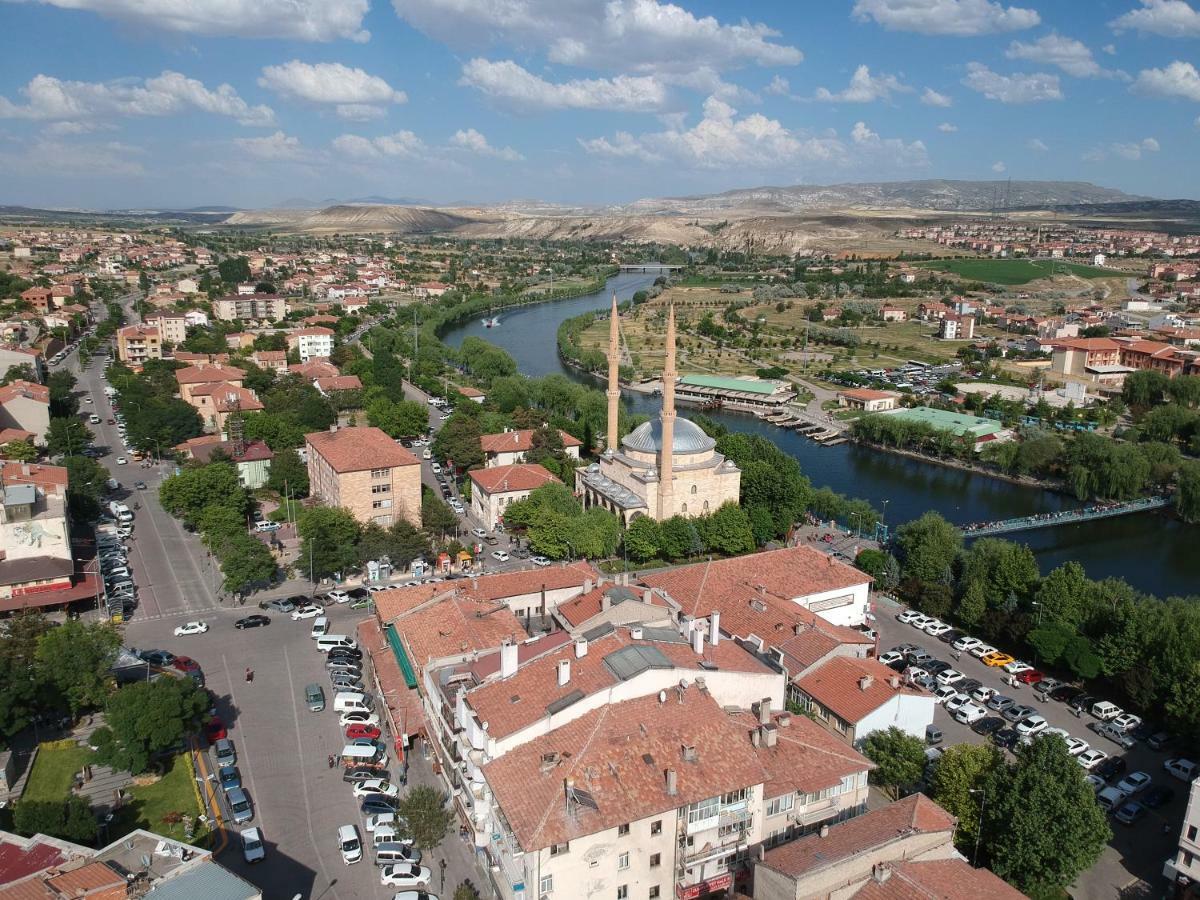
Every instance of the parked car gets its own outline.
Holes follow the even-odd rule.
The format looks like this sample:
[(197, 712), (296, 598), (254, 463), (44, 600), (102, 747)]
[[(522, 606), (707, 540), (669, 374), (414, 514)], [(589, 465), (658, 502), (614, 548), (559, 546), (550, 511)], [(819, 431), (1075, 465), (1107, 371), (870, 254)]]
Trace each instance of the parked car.
[(1027, 671), (1033, 670), (1033, 666), (1025, 662), (1019, 660), (1015, 660), (1003, 666), (1004, 671), (1012, 675), (1018, 675)]
[(1037, 713), (1036, 709), (1027, 705), (1014, 705), (1003, 711), (1002, 716), (1009, 721), (1015, 723)]
[(897, 614), (895, 618), (900, 622), (906, 624), (910, 624), (922, 615), (918, 610), (906, 609)]
[(260, 608), (266, 610), (271, 610), (283, 613), (291, 613), (295, 608), (295, 604), (289, 599), (280, 598), (278, 599), (270, 600), (259, 604)]
[(878, 656), (878, 661), (884, 665), (894, 668), (897, 665), (903, 665), (905, 661), (903, 655), (896, 651), (888, 651)]
[(1130, 734), (1143, 723), (1141, 718), (1134, 714), (1125, 712), (1113, 719), (1111, 723), (1113, 727)]
[(1049, 695), (1051, 699), (1068, 705), (1073, 700), (1083, 694), (1082, 689), (1068, 685), (1062, 685), (1052, 690)]
[(971, 727), (976, 733), (986, 737), (994, 734), (1005, 728), (1006, 723), (1001, 717), (989, 716), (975, 722)]
[(326, 599), (332, 602), (340, 604), (344, 603), (348, 603), (351, 599), (348, 592), (338, 589), (330, 591), (326, 596)]
[(989, 703), (998, 694), (995, 689), (981, 685), (970, 692), (972, 700), (985, 705)]
[(174, 668), (185, 673), (199, 670), (201, 666), (193, 659), (186, 656), (177, 656), (172, 664)]
[(1132, 748), (1136, 743), (1133, 737), (1118, 728), (1114, 727), (1112, 723), (1105, 723), (1094, 721), (1088, 723), (1088, 728), (1091, 730), (1126, 749)]
[(1167, 786), (1163, 785), (1152, 785), (1145, 793), (1140, 802), (1147, 807), (1151, 809), (1158, 809), (1170, 802), (1174, 796), (1174, 790)]
[(1136, 801), (1128, 801), (1120, 806), (1114, 814), (1115, 819), (1125, 825), (1134, 825), (1144, 817), (1147, 810), (1142, 804)]
[(372, 794), (361, 801), (360, 810), (363, 815), (369, 815), (384, 812), (394, 812), (396, 808), (396, 802), (390, 798), (375, 794)]
[(269, 625), (271, 620), (268, 616), (257, 614), (253, 614), (237, 620), (234, 624), (235, 628), (241, 630), (265, 626)]
[(1142, 771), (1134, 771), (1122, 778), (1117, 787), (1131, 797), (1136, 795), (1150, 786), (1152, 779), (1150, 775)]
[(1060, 680), (1046, 677), (1042, 677), (1034, 686), (1033, 691), (1041, 696), (1045, 699), (1054, 690), (1063, 684)]
[(1024, 736), (1029, 736), (1038, 734), (1047, 728), (1048, 724), (1045, 718), (1037, 714), (1033, 714), (1015, 723), (1015, 728), (1019, 735)]
[(294, 609), (291, 613), (291, 620), (296, 621), (304, 619), (315, 618), (319, 616), (323, 613), (323, 608), (313, 603), (308, 603)]
[(1004, 667), (1016, 661), (1012, 656), (998, 651), (994, 651), (982, 657), (982, 661), (989, 667)]
[(991, 645), (984, 643), (982, 643), (968, 651), (971, 656), (981, 659), (993, 653), (997, 653), (997, 648)]
[(1016, 700), (1006, 695), (996, 694), (986, 703), (987, 707), (992, 710), (1003, 713), (1016, 704)]
[(552, 562), (546, 557), (539, 555), (530, 556), (530, 562), (539, 567), (548, 567)]
[(1146, 740), (1147, 745), (1152, 749), (1156, 751), (1161, 751), (1165, 749), (1174, 742), (1174, 736), (1167, 732), (1163, 731), (1158, 731), (1151, 734)]
[(1107, 754), (1100, 750), (1094, 748), (1085, 750), (1080, 753), (1075, 757), (1077, 761), (1085, 770), (1090, 771), (1096, 768), (1101, 762), (1107, 758)]
[(971, 725), (983, 719), (986, 715), (986, 709), (973, 703), (965, 703), (958, 711), (954, 713), (954, 718), (958, 721), (964, 724)]
[(1015, 673), (1014, 678), (1019, 682), (1025, 684), (1032, 684), (1036, 685), (1042, 681), (1044, 677), (1043, 673), (1033, 668), (1028, 668)]
[(962, 652), (968, 652), (982, 643), (982, 640), (969, 636), (962, 636), (952, 644), (953, 648)]
[(946, 685), (952, 685), (964, 679), (963, 674), (951, 668), (948, 668), (936, 675), (936, 679), (939, 684)]
[(241, 841), (243, 856), (246, 862), (251, 864), (261, 862), (265, 857), (265, 848), (259, 828), (253, 827), (242, 830), (239, 835)]
[(1073, 756), (1077, 756), (1090, 749), (1090, 745), (1085, 741), (1080, 738), (1074, 737), (1068, 737), (1066, 742), (1068, 753)]
[(356, 799), (360, 799), (374, 795), (390, 798), (397, 798), (400, 792), (396, 785), (384, 779), (375, 778), (362, 781), (355, 784), (353, 788), (353, 794)]
[(1111, 781), (1112, 779), (1123, 775), (1127, 769), (1127, 762), (1123, 757), (1115, 756), (1109, 756), (1096, 767), (1095, 772), (1107, 781)]
[(236, 749), (232, 741), (227, 738), (221, 738), (216, 741), (214, 745), (214, 755), (218, 766), (230, 766), (236, 764), (237, 758)]
[(202, 621), (190, 621), (176, 627), (173, 632), (175, 636), (184, 636), (207, 633), (208, 629), (208, 625)]
[(340, 726), (343, 728), (353, 724), (358, 724), (379, 725), (380, 718), (378, 713), (357, 711), (352, 711), (341, 714), (339, 721)]
[(352, 825), (345, 825), (338, 828), (337, 839), (344, 864), (350, 865), (361, 860), (363, 856), (362, 844), (356, 826)]
[(1164, 770), (1171, 776), (1186, 782), (1190, 782), (1196, 777), (1198, 769), (1196, 763), (1189, 759), (1183, 758), (1172, 758), (1165, 761), (1163, 765)]
[(234, 765), (221, 766), (218, 770), (218, 780), (224, 792), (228, 792), (230, 789), (241, 787), (241, 781), (239, 769)]
[(409, 888), (429, 883), (431, 879), (431, 870), (427, 867), (409, 863), (402, 863), (382, 867), (380, 871), (381, 884), (385, 886)]
[(382, 778), (386, 778), (388, 773), (384, 770), (363, 766), (354, 766), (343, 771), (343, 781), (349, 783), (356, 783), (368, 780), (376, 780)]
[(380, 737), (381, 731), (377, 726), (360, 723), (355, 723), (350, 725), (346, 728), (345, 735), (348, 740), (352, 740), (360, 738), (365, 738), (376, 739)]
[(491, 552), (491, 555), (494, 559), (500, 562), (507, 562), (510, 558), (507, 552), (500, 550), (496, 550)]

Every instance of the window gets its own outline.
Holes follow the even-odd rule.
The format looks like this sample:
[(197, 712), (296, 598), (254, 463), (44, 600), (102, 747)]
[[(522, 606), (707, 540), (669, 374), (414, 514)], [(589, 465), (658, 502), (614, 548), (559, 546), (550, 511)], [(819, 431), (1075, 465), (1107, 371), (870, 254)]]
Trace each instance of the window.
[(371, 492), (374, 494), (386, 493), (390, 492), (391, 486), (390, 484), (379, 484), (371, 486)]
[(618, 857), (618, 870), (623, 871), (628, 870), (630, 865), (629, 854), (628, 852), (621, 852)]
[(627, 823), (618, 826), (618, 837), (629, 835), (630, 831), (630, 825)]
[(697, 495), (698, 491), (697, 485), (693, 484), (691, 487), (690, 492), (693, 495)]
[(709, 501), (705, 500), (703, 504), (703, 510), (706, 514), (707, 513), (709, 509)]
[(627, 900), (628, 896), (628, 885), (620, 885), (617, 889), (617, 900)]
[(662, 820), (656, 820), (651, 823), (650, 832), (652, 836), (656, 835), (660, 835), (662, 832)]
[(714, 797), (693, 804), (688, 810), (688, 824), (690, 825), (716, 817), (719, 813), (720, 798)]
[(392, 503), (391, 499), (384, 499), (382, 500), (376, 500), (372, 502), (372, 509), (387, 509), (391, 507)]
[(553, 875), (546, 875), (541, 877), (540, 881), (539, 890), (539, 894), (548, 894), (553, 892)]
[(651, 868), (661, 866), (661, 853), (655, 853), (650, 856), (649, 861), (649, 865)]
[(724, 794), (721, 800), (723, 805), (729, 805), (739, 803), (746, 800), (750, 789), (744, 788), (739, 790)]
[(569, 842), (563, 842), (565, 843), (555, 844), (550, 847), (550, 854), (552, 857), (562, 855), (567, 853), (569, 849)]
[(789, 811), (794, 808), (795, 802), (795, 794), (787, 794), (773, 799), (768, 802), (766, 812), (766, 816), (774, 816)]
[(379, 469), (372, 469), (370, 473), (372, 478), (384, 478), (390, 476), (391, 472), (391, 468), (383, 468)]
[(1189, 826), (1187, 833), (1187, 840), (1195, 841), (1197, 837), (1198, 830), (1197, 826)]
[(660, 897), (660, 887), (656, 885), (649, 888), (648, 897), (650, 900), (654, 900)]
[(681, 513), (685, 515), (687, 514), (688, 510), (688, 508), (687, 503), (683, 503), (681, 509)]

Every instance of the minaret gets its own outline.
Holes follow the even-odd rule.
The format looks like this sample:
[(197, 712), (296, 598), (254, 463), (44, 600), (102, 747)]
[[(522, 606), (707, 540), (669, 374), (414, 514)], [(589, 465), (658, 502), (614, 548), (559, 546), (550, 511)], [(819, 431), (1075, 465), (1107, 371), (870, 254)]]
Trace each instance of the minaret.
[(668, 310), (666, 337), (666, 354), (662, 378), (663, 382), (662, 394), (663, 400), (661, 415), (661, 444), (659, 462), (658, 513), (657, 518), (660, 522), (674, 515), (673, 501), (673, 434), (675, 418), (675, 386), (676, 378), (675, 317), (673, 303)]
[(615, 453), (618, 443), (618, 425), (620, 392), (619, 381), (619, 317), (615, 292), (612, 297), (608, 354), (608, 381), (606, 394), (608, 403), (607, 414), (606, 452), (610, 455)]

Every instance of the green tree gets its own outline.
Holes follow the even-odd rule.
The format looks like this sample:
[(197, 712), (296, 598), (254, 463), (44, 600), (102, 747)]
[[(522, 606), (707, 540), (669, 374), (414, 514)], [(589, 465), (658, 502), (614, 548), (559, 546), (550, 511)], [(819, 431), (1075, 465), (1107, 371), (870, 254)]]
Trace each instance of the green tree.
[(356, 545), (360, 534), (360, 525), (348, 510), (338, 508), (314, 507), (300, 512), (297, 524), (301, 539), (301, 550), (297, 565), (300, 569), (310, 568), (314, 579), (345, 572), (355, 566), (358, 560)]
[(293, 448), (277, 450), (271, 462), (266, 486), (280, 494), (300, 499), (308, 496), (310, 488), (307, 467), (300, 459), (299, 455)]
[(398, 815), (405, 821), (408, 833), (412, 838), (415, 846), (424, 851), (428, 851), (439, 845), (448, 833), (455, 815), (448, 805), (448, 798), (441, 791), (426, 785), (418, 785), (409, 789), (402, 797), (397, 808)]
[(112, 681), (110, 669), (121, 643), (121, 635), (108, 623), (89, 623), (78, 620), (69, 620), (60, 626), (49, 630), (39, 638), (36, 655), (40, 676), (46, 683), (53, 685), (66, 701), (72, 712), (103, 706), (109, 693)]
[(660, 523), (661, 541), (660, 545), (664, 555), (673, 560), (679, 560), (692, 555), (694, 546), (696, 542), (696, 530), (694, 524), (682, 516), (673, 516)]
[(28, 725), (40, 706), (44, 706), (41, 695), (45, 693), (43, 689), (43, 672), (37, 664), (37, 643), (48, 628), (46, 618), (38, 612), (19, 612), (8, 620), (7, 633), (0, 637), (0, 736), (10, 738)]
[(60, 369), (49, 375), (46, 382), (49, 391), (50, 405), (50, 413), (52, 417), (73, 417), (79, 413), (79, 402), (73, 391), (77, 382), (75, 376), (69, 371), (65, 369)]
[(445, 423), (434, 440), (432, 450), (437, 458), (451, 462), (458, 470), (463, 471), (482, 465), (484, 460), (481, 442), (481, 432), (478, 420), (458, 409)]
[(1067, 749), (1062, 737), (1047, 734), (1026, 746), (1017, 745), (1015, 764), (996, 769), (987, 788), (983, 835), (987, 861), (995, 873), (1032, 897), (1060, 896), (1064, 888), (1097, 860), (1112, 835), (1103, 812), (1095, 802), (1093, 789), (1084, 781), (1084, 773)]
[(48, 454), (52, 456), (72, 455), (79, 454), (90, 444), (94, 436), (81, 420), (73, 418), (50, 418), (46, 444)]
[(67, 497), (71, 513), (77, 520), (86, 521), (94, 518), (99, 514), (102, 501), (107, 491), (108, 470), (93, 459), (83, 456), (67, 456), (62, 461), (62, 465), (67, 469), (68, 477)]
[(1190, 460), (1181, 464), (1177, 477), (1178, 483), (1178, 489), (1175, 507), (1178, 514), (1185, 522), (1194, 523), (1200, 520), (1200, 462)]
[(722, 505), (705, 521), (703, 529), (707, 549), (728, 555), (735, 555), (749, 552), (755, 549), (754, 537), (746, 511), (732, 501)]
[(160, 487), (159, 498), (164, 508), (173, 514), (181, 517), (195, 528), (202, 512), (212, 505), (227, 506), (244, 516), (249, 508), (249, 495), (239, 482), (236, 469), (230, 462), (218, 461), (206, 465), (185, 467), (179, 474), (167, 478)]
[(29, 440), (12, 440), (3, 445), (2, 451), (4, 458), (17, 462), (30, 462), (38, 459), (39, 451)]
[(1068, 561), (1050, 572), (1041, 582), (1034, 597), (1037, 607), (1038, 617), (1045, 623), (1061, 623), (1069, 633), (1084, 623), (1089, 613), (1093, 584), (1086, 576), (1084, 569), (1078, 562)]
[(641, 515), (634, 519), (625, 531), (624, 536), (624, 543), (630, 557), (636, 561), (643, 562), (657, 557), (660, 551), (661, 531), (657, 522), (648, 516)]
[(223, 258), (218, 264), (218, 271), (223, 282), (228, 286), (249, 282), (252, 276), (248, 260), (243, 255)]
[(855, 560), (855, 566), (872, 577), (877, 588), (881, 590), (892, 590), (898, 582), (899, 566), (895, 558), (885, 551), (869, 548), (860, 551)]
[(896, 541), (904, 577), (928, 583), (944, 581), (962, 545), (962, 533), (937, 513), (931, 511), (897, 528)]
[(894, 799), (898, 799), (905, 791), (921, 779), (925, 764), (925, 746), (922, 740), (893, 726), (887, 729), (873, 732), (864, 740), (862, 752), (877, 766), (870, 774), (871, 781), (881, 786)]
[(18, 833), (27, 836), (41, 834), (82, 844), (89, 844), (94, 841), (97, 833), (96, 817), (86, 797), (71, 795), (63, 800), (42, 801), (36, 800), (19, 801), (12, 809), (13, 826)]
[(1038, 582), (1039, 576), (1036, 560), (1027, 546), (1009, 541), (992, 538), (981, 538), (973, 543), (969, 550), (963, 554), (959, 584), (963, 597), (958, 609), (960, 617), (967, 626), (978, 626), (989, 606), (996, 607), (1010, 598), (1024, 599)]
[(458, 523), (458, 517), (451, 508), (431, 491), (424, 489), (422, 497), (422, 507), (421, 511), (422, 527), (430, 534), (444, 535), (455, 528)]
[(243, 531), (235, 535), (224, 538), (215, 550), (221, 565), (225, 589), (244, 594), (252, 587), (272, 582), (277, 571), (277, 564), (269, 548), (260, 540)]
[(939, 804), (958, 819), (955, 841), (959, 850), (972, 859), (976, 840), (979, 835), (980, 810), (987, 787), (997, 771), (1004, 766), (1004, 758), (997, 749), (989, 745), (958, 744), (947, 748), (935, 765), (929, 783), (931, 795)]
[(1124, 381), (1122, 387), (1122, 398), (1130, 407), (1146, 408), (1162, 402), (1168, 388), (1170, 380), (1164, 373), (1151, 370), (1142, 370), (1130, 374)]
[(99, 762), (136, 775), (146, 770), (155, 756), (181, 745), (185, 736), (195, 731), (210, 705), (209, 694), (190, 679), (165, 676), (149, 681), (138, 682), (122, 688), (112, 695), (107, 705), (106, 726), (95, 731), (93, 738)]

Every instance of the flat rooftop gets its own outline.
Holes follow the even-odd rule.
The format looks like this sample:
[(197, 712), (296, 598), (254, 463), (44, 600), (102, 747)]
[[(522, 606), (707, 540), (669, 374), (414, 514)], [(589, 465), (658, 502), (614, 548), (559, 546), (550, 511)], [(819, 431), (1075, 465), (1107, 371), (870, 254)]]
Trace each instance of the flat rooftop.
[(927, 407), (912, 407), (884, 413), (910, 421), (923, 423), (939, 430), (950, 431), (957, 435), (969, 435), (978, 438), (1004, 431), (1004, 424), (997, 420)]

